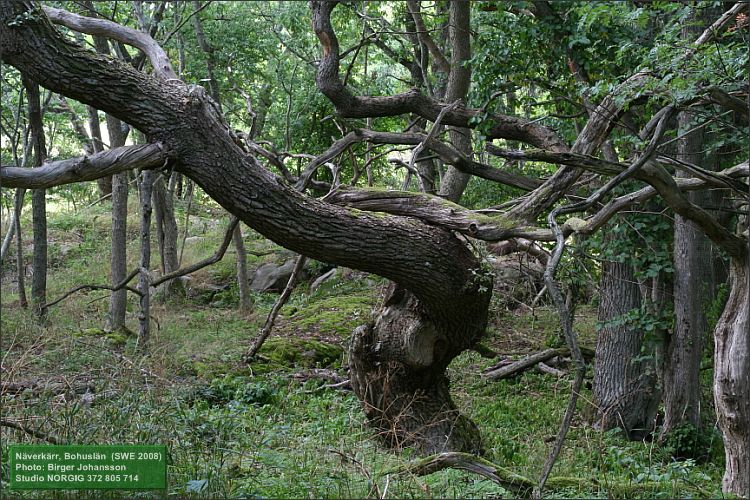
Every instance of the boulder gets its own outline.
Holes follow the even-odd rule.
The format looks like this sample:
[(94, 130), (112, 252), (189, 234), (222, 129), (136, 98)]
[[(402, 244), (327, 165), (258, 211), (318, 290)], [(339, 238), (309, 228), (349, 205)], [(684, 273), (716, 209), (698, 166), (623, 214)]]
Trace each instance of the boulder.
[[(257, 268), (254, 275), (250, 281), (250, 289), (257, 292), (272, 293), (279, 293), (283, 291), (295, 267), (296, 259), (290, 259), (280, 265), (272, 263), (266, 263)], [(310, 278), (309, 271), (305, 268), (302, 272), (299, 281), (304, 281)]]
[(490, 258), (495, 276), (495, 295), (501, 299), (507, 307), (512, 309), (523, 303), (530, 303), (543, 287), (543, 278), (544, 266), (537, 260), (525, 253), (514, 253)]
[(310, 293), (314, 293), (322, 284), (330, 279), (334, 278), (339, 274), (338, 268), (334, 268), (315, 279), (310, 286)]

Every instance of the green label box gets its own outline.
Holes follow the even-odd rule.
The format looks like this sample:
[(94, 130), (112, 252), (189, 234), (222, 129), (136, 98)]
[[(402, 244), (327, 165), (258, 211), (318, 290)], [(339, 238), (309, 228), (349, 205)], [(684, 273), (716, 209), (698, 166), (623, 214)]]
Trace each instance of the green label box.
[(64, 489), (166, 489), (166, 446), (160, 445), (11, 445), (9, 449), (10, 457), (10, 489), (37, 489), (41, 490)]

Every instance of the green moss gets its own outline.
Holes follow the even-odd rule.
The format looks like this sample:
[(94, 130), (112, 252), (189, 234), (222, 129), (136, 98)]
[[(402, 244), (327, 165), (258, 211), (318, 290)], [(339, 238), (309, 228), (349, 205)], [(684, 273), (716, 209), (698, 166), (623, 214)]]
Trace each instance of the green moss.
[(107, 332), (100, 328), (87, 328), (73, 333), (73, 337), (84, 337), (103, 336), (107, 334)]
[(117, 346), (121, 346), (126, 344), (129, 337), (130, 336), (120, 330), (119, 330), (105, 334), (105, 338), (109, 339), (113, 344)]
[(87, 328), (73, 333), (73, 337), (103, 337), (111, 341), (114, 345), (119, 346), (125, 345), (128, 339), (136, 335), (131, 330), (124, 326), (123, 326), (111, 332), (109, 332), (100, 328)]
[(274, 363), (287, 366), (300, 366), (309, 368), (339, 365), (343, 352), (342, 347), (315, 340), (299, 339), (274, 338), (266, 341), (260, 350), (258, 354)]
[(346, 339), (356, 327), (370, 320), (372, 309), (375, 303), (375, 297), (368, 295), (344, 295), (342, 296), (333, 296), (310, 302), (289, 318), (289, 326), (297, 332), (313, 332), (325, 335), (333, 335)]

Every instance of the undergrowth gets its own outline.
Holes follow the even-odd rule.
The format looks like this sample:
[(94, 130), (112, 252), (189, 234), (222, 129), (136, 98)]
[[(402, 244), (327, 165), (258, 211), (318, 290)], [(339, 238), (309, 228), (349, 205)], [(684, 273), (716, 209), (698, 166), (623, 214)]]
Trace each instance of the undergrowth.
[[(430, 497), (453, 498), (512, 497), (508, 491), (488, 480), (460, 470), (446, 470), (424, 477), (387, 473), (417, 459), (409, 450), (397, 455), (381, 449), (365, 422), (360, 405), (352, 393), (324, 387), (321, 380), (298, 381), (294, 373), (314, 366), (343, 371), (350, 330), (371, 319), (383, 281), (376, 277), (359, 275), (333, 279), (311, 294), (303, 284), (283, 310), (271, 339), (283, 347), (272, 371), (243, 364), (242, 356), (258, 333), (276, 295), (254, 294), (255, 313), (247, 319), (236, 313), (236, 291), (232, 285), (210, 305), (189, 297), (153, 306), (152, 340), (148, 356), (137, 355), (133, 337), (116, 340), (98, 333), (107, 310), (107, 292), (78, 293), (50, 310), (50, 326), (38, 327), (16, 303), (12, 266), (6, 266), (2, 290), (2, 383), (27, 384), (27, 389), (2, 394), (2, 418), (23, 423), (64, 443), (91, 444), (149, 443), (166, 445), (169, 451), (167, 492), (127, 492), (133, 498), (159, 498), (165, 495), (190, 498), (311, 497)], [(720, 496), (721, 461), (674, 460), (670, 449), (651, 442), (626, 442), (617, 432), (597, 432), (582, 416), (591, 396), (587, 389), (580, 399), (579, 410), (552, 476), (577, 478), (582, 481), (547, 493), (549, 498), (675, 498), (703, 492), (708, 496)], [(488, 459), (532, 480), (537, 478), (555, 435), (570, 393), (571, 377), (555, 378), (532, 371), (513, 379), (489, 383), (478, 376), (481, 370), (495, 362), (466, 351), (448, 369), (456, 404), (480, 426)], [(107, 282), (109, 218), (106, 206), (50, 217), (50, 237), (59, 255), (50, 273), (48, 297), (54, 298), (77, 284)], [(519, 354), (544, 347), (558, 332), (555, 312), (542, 306), (533, 311), (494, 309), (486, 343), (498, 351)], [(2, 427), (2, 495), (26, 498), (121, 498), (123, 491), (11, 492), (7, 489), (9, 443), (40, 443), (28, 434)], [(183, 264), (212, 255), (225, 230), (223, 223), (194, 217), (201, 236), (186, 245)], [(199, 272), (188, 282), (188, 286), (233, 281), (234, 255), (229, 253), (220, 266)], [(582, 306), (575, 323), (584, 344), (594, 345), (595, 310)], [(310, 365), (302, 362), (312, 342), (325, 342), (337, 349), (327, 358), (318, 358)], [(274, 246), (250, 232), (245, 238), (249, 248), (273, 250)], [(127, 325), (137, 331), (136, 301), (130, 297)], [(133, 236), (128, 248), (130, 269), (137, 259), (137, 238)], [(686, 431), (677, 444), (689, 447), (694, 436)], [(270, 258), (249, 258), (251, 269)], [(298, 353), (287, 354), (295, 344), (307, 345)], [(138, 226), (132, 207), (130, 227)]]

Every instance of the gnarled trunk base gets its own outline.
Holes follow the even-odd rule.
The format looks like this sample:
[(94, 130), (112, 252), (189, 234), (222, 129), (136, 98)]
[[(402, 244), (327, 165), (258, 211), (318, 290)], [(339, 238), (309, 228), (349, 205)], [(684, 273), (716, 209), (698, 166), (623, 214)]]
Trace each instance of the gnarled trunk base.
[[(354, 333), (349, 352), (352, 388), (362, 402), (367, 418), (386, 446), (395, 450), (411, 447), (423, 455), (449, 451), (481, 453), (481, 439), (478, 428), (471, 420), (460, 414), (450, 395), (448, 379), (444, 372), (450, 362), (462, 349), (455, 349), (456, 339), (447, 337), (453, 334), (430, 319), (412, 294), (397, 286), (392, 286), (387, 293), (387, 300), (375, 322), (358, 328)], [(475, 339), (457, 339), (468, 347)]]

